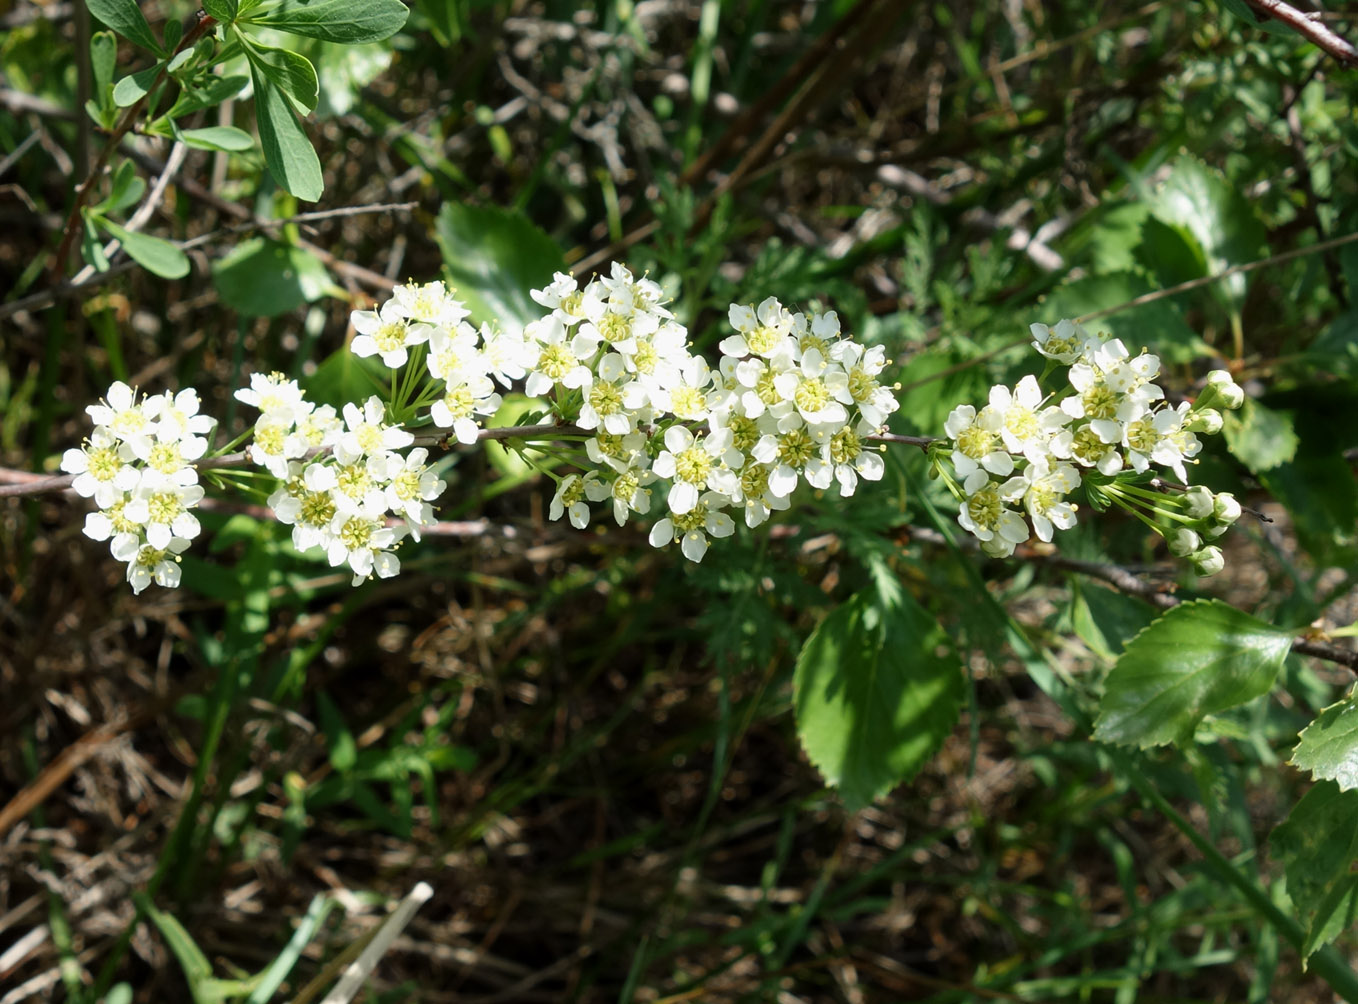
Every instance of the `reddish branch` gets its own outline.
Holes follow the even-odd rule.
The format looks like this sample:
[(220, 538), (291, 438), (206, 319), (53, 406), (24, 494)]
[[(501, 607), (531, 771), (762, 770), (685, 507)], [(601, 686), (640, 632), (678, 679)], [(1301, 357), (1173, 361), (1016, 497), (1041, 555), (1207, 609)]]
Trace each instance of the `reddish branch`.
[(1291, 28), (1331, 56), (1343, 66), (1348, 67), (1358, 66), (1358, 48), (1326, 26), (1323, 21), (1321, 12), (1303, 12), (1280, 0), (1246, 0), (1247, 4), (1260, 15), (1260, 20), (1275, 19)]

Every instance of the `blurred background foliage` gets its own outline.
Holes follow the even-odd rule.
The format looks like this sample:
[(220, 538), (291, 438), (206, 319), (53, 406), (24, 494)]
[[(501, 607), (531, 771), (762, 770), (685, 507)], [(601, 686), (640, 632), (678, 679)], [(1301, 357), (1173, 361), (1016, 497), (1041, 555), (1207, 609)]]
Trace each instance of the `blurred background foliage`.
[[(5, 500), (0, 522), (0, 1000), (96, 1000), (124, 980), (138, 1001), (247, 997), (220, 983), (267, 967), (302, 922), (308, 941), (278, 999), (290, 1000), (421, 878), (436, 892), (378, 970), (369, 1001), (1319, 1001), (1333, 998), (1219, 862), (1292, 911), (1264, 839), (1307, 785), (1285, 762), (1298, 730), (1352, 681), (1346, 670), (1290, 659), (1275, 692), (1215, 721), (1194, 746), (1145, 760), (1146, 777), (1221, 853), (1205, 856), (1087, 734), (1078, 714), (1150, 607), (1075, 576), (1046, 552), (985, 564), (945, 544), (954, 509), (915, 452), (890, 452), (887, 479), (851, 500), (809, 497), (770, 532), (739, 533), (693, 568), (608, 525), (581, 534), (544, 521), (545, 484), (504, 452), (452, 452), (442, 462), (446, 530), (407, 554), (401, 578), (356, 590), (247, 507), (220, 504), (203, 515), (213, 541), (185, 558), (185, 589), (131, 596), (113, 563), (81, 533), (77, 499)], [(0, 15), (0, 464), (43, 471), (83, 435), (83, 409), (117, 377), (151, 390), (194, 385), (231, 434), (244, 425), (229, 395), (252, 369), (301, 376), (319, 401), (366, 392), (362, 365), (343, 350), (348, 316), (400, 281), (450, 274), (481, 311), (521, 318), (525, 284), (622, 260), (663, 283), (698, 346), (714, 348), (731, 301), (833, 306), (855, 336), (887, 346), (903, 391), (895, 432), (937, 435), (949, 410), (1037, 368), (1026, 325), (1121, 308), (1089, 325), (1163, 354), (1167, 393), (1189, 396), (1209, 366), (1228, 365), (1253, 401), (1204, 457), (1196, 478), (1272, 516), (1230, 534), (1226, 574), (1197, 583), (1133, 521), (1086, 520), (1062, 542), (1065, 557), (1118, 563), (1187, 596), (1216, 595), (1273, 623), (1340, 627), (1354, 621), (1358, 356), (1358, 244), (1317, 247), (1358, 230), (1356, 78), (1296, 35), (1241, 18), (1242, 4), (695, 0), (419, 0), (399, 35), (369, 47), (278, 37), (317, 63), (322, 103), (307, 124), (326, 177), (319, 205), (300, 204), (273, 184), (258, 154), (189, 153), (147, 231), (190, 244), (191, 274), (169, 281), (135, 269), (41, 303), (70, 194), (103, 139), (81, 112), (81, 4), (17, 0)], [(849, 815), (800, 752), (791, 721), (793, 663), (812, 626), (884, 567), (947, 628), (968, 669), (963, 715), (935, 759), (887, 799)], [(1278, 261), (1137, 306), (1138, 296), (1273, 256)], [(167, 155), (163, 140), (132, 135), (123, 150), (152, 178)], [(151, 25), (191, 18), (192, 3), (144, 3)], [(150, 889), (159, 908), (134, 927), (133, 892)], [(240, 100), (222, 121), (252, 129), (252, 105)], [(146, 64), (123, 42), (118, 75)], [(316, 895), (344, 909), (306, 914)], [(299, 212), (369, 208), (297, 221)]]

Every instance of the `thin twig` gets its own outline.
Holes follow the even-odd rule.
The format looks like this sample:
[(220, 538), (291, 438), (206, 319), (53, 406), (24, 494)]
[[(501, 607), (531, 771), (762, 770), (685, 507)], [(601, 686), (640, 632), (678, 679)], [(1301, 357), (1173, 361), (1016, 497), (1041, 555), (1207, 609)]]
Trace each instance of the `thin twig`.
[(1321, 19), (1321, 12), (1303, 12), (1280, 0), (1246, 0), (1247, 4), (1261, 15), (1260, 22), (1272, 18), (1290, 27), (1347, 68), (1358, 66), (1358, 48), (1326, 26)]

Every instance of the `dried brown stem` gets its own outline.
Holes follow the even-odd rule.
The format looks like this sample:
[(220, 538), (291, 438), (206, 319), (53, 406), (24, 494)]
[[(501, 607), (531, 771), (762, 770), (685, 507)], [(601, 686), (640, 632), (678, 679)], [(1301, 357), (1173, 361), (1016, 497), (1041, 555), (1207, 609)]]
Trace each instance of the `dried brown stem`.
[(1290, 27), (1347, 68), (1358, 66), (1358, 48), (1329, 28), (1321, 19), (1325, 16), (1320, 12), (1303, 12), (1280, 0), (1246, 0), (1247, 4), (1259, 14), (1261, 22), (1272, 18)]

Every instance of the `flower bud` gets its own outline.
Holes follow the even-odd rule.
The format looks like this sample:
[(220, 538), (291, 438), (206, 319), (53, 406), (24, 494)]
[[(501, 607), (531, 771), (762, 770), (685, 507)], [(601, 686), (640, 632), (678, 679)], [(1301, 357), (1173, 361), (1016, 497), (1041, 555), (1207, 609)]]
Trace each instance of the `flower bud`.
[(1187, 557), (1198, 551), (1202, 547), (1202, 542), (1198, 533), (1191, 529), (1183, 527), (1171, 531), (1165, 536), (1170, 552), (1177, 557)]
[(1215, 540), (1221, 537), (1230, 529), (1229, 525), (1224, 525), (1216, 524), (1208, 527), (1202, 531), (1203, 537), (1207, 540)]
[(1224, 557), (1220, 548), (1213, 545), (1204, 548), (1192, 556), (1192, 560), (1199, 574), (1205, 576), (1210, 576), (1219, 573), (1224, 567)]
[(1205, 408), (1191, 412), (1191, 417), (1186, 427), (1189, 431), (1211, 435), (1219, 433), (1223, 425), (1223, 418), (1218, 410), (1211, 408)]
[(1218, 522), (1224, 525), (1229, 525), (1235, 522), (1243, 512), (1241, 506), (1231, 493), (1220, 493), (1215, 496), (1213, 515)]
[(1204, 486), (1198, 485), (1190, 488), (1183, 496), (1186, 514), (1195, 519), (1201, 519), (1211, 516), (1214, 511), (1214, 498), (1210, 490)]
[(1232, 410), (1239, 408), (1243, 404), (1244, 392), (1234, 381), (1229, 372), (1225, 370), (1217, 369), (1208, 374), (1207, 381), (1207, 387), (1215, 392), (1215, 397), (1219, 399), (1220, 406)]

